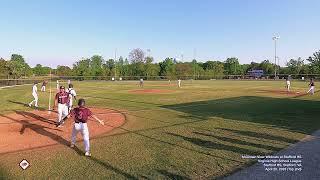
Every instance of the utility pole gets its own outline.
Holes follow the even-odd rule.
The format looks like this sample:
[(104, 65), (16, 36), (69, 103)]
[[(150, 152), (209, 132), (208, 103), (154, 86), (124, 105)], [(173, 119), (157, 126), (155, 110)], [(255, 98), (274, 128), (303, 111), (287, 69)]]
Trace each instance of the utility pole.
[(117, 52), (117, 47), (115, 50), (115, 56), (114, 63), (114, 67), (115, 71), (114, 69), (114, 74), (115, 78), (114, 76), (116, 82), (116, 66)]
[(277, 40), (280, 39), (280, 36), (275, 36), (272, 38), (274, 41), (274, 53), (275, 57), (274, 55), (275, 65), (275, 80), (277, 76)]
[(196, 48), (194, 48), (193, 53), (193, 61), (194, 69), (193, 67), (194, 71), (194, 76), (193, 74), (194, 78), (192, 79), (195, 79), (196, 73), (196, 67), (195, 63), (196, 59)]

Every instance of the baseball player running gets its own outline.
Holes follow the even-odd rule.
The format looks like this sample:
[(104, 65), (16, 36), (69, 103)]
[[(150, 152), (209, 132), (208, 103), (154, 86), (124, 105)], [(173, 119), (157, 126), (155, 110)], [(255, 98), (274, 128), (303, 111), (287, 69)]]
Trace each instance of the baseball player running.
[(69, 88), (67, 90), (68, 95), (69, 93), (69, 97), (68, 110), (69, 114), (71, 110), (73, 105), (73, 99), (76, 100), (76, 96), (77, 96), (76, 92), (73, 88), (73, 84), (69, 84)]
[(33, 99), (29, 104), (30, 108), (34, 102), (36, 108), (37, 106), (38, 108), (38, 100), (37, 85), (39, 83), (35, 82), (34, 83), (34, 84), (32, 88), (32, 96), (34, 97), (34, 101)]
[(310, 89), (308, 90), (307, 94), (311, 92), (312, 96), (314, 94), (315, 90), (315, 84), (313, 79), (311, 77), (309, 85)]
[(74, 148), (76, 141), (76, 137), (79, 131), (80, 131), (83, 137), (85, 150), (85, 156), (91, 156), (90, 151), (89, 132), (88, 126), (87, 125), (87, 121), (89, 117), (93, 118), (99, 122), (100, 124), (104, 125), (104, 122), (98, 118), (94, 115), (92, 113), (89, 109), (85, 107), (85, 100), (83, 99), (79, 99), (78, 103), (78, 107), (75, 108), (71, 111), (70, 116), (74, 118), (74, 124), (72, 132), (71, 141), (70, 147)]
[(58, 118), (57, 127), (61, 127), (62, 126), (64, 122), (63, 119), (65, 119), (67, 116), (69, 112), (68, 112), (69, 94), (65, 91), (65, 87), (64, 86), (60, 86), (59, 92), (58, 92), (55, 97), (54, 110), (57, 106), (58, 108)]

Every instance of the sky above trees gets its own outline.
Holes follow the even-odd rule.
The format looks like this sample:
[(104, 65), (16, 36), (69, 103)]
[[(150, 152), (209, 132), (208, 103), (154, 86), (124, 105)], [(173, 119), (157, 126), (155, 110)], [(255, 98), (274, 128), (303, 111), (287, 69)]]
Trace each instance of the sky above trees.
[(50, 1), (29, 0), (31, 1), (5, 0), (0, 2), (1, 21), (0, 46), (0, 58), (9, 59), (15, 53), (24, 55), (26, 62), (33, 66), (39, 63), (48, 66), (67, 65), (71, 66), (74, 62), (83, 57), (89, 57), (93, 54), (98, 54), (108, 59), (115, 57), (115, 48), (118, 56), (128, 57), (130, 51), (135, 48), (142, 48), (145, 52), (150, 48), (150, 53), (154, 58), (155, 62), (163, 61), (166, 57), (181, 59), (182, 55), (184, 61), (189, 61), (195, 58), (202, 61), (213, 60), (223, 61), (229, 57), (237, 57), (241, 63), (260, 62), (266, 59), (273, 61), (274, 49), (272, 37), (275, 33), (281, 36), (278, 45), (278, 53), (281, 65), (285, 65), (287, 61), (301, 57), (305, 59), (319, 49), (319, 39), (318, 32), (320, 25), (318, 21), (320, 17), (318, 10), (320, 0), (283, 0), (279, 1), (273, 0), (264, 1), (248, 0), (233, 0), (221, 1), (203, 0), (199, 1), (193, 0), (182, 1), (178, 0), (172, 1), (168, 0), (156, 1), (136, 0), (84, 1), (78, 0), (66, 1), (62, 0)]

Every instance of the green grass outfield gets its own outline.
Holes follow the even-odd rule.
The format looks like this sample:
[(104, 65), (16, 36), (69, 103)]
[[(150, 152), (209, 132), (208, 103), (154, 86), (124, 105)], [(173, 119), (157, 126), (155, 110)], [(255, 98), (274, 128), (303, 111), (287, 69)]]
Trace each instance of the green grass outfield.
[[(60, 145), (0, 155), (0, 178), (48, 179), (50, 177), (54, 179), (119, 179), (123, 178), (154, 179), (171, 179), (188, 178), (193, 179), (222, 177), (231, 173), (252, 163), (246, 159), (242, 159), (240, 155), (260, 155), (271, 154), (289, 146), (316, 130), (320, 129), (320, 93), (296, 97), (269, 92), (275, 90), (284, 90), (285, 81), (236, 81), (232, 80), (218, 81), (182, 81), (182, 89), (175, 86), (163, 86), (168, 83), (163, 81), (155, 82), (145, 81), (145, 89), (159, 89), (174, 90), (170, 93), (160, 94), (133, 94), (128, 91), (138, 89), (137, 82), (73, 82), (79, 97), (85, 98), (89, 106), (112, 108), (127, 112), (127, 122), (122, 128), (116, 129), (109, 133), (91, 140), (92, 158), (86, 158), (70, 148)], [(0, 89), (1, 102), (0, 113), (6, 114), (16, 110), (29, 110), (20, 103), (28, 103), (32, 98), (30, 85), (12, 88)], [(308, 82), (298, 82), (292, 81), (293, 91), (306, 92)], [(44, 108), (48, 108), (48, 93), (40, 93), (39, 105)], [(30, 168), (24, 171), (17, 165), (23, 159), (27, 159), (31, 164)], [(82, 151), (82, 142), (77, 144)]]

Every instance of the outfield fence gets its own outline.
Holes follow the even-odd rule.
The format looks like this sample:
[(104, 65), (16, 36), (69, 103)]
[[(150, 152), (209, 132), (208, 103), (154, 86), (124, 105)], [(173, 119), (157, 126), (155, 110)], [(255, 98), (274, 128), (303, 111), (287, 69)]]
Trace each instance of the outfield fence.
[(282, 80), (288, 77), (293, 80), (307, 81), (311, 78), (315, 79), (316, 81), (320, 81), (320, 74), (290, 74), (292, 75), (284, 74), (279, 74), (275, 79), (275, 75), (264, 75), (259, 77), (255, 77), (250, 75), (198, 75), (174, 76), (119, 76), (115, 77), (111, 76), (53, 76), (55, 75), (49, 76), (35, 76), (30, 78), (18, 79), (0, 79), (0, 87), (9, 86), (21, 85), (26, 84), (32, 84), (35, 82), (41, 83), (44, 81), (49, 81), (53, 82), (58, 80), (61, 81), (69, 81), (67, 80), (76, 81), (133, 81), (137, 81), (143, 78), (144, 80), (161, 81), (175, 80), (179, 79), (184, 80)]

